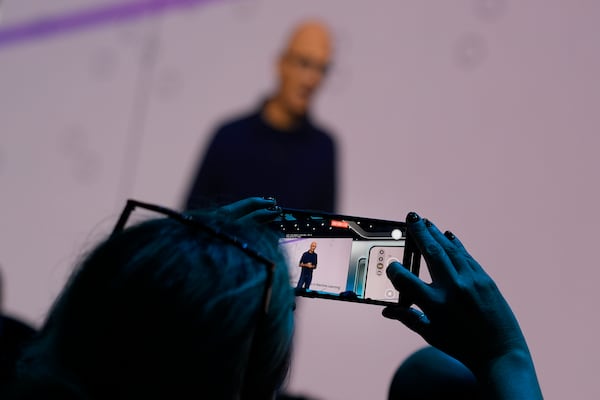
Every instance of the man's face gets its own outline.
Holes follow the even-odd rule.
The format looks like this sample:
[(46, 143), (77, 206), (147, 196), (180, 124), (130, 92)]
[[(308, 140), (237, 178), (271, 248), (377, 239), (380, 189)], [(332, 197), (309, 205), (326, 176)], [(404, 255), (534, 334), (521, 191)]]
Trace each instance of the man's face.
[(310, 252), (314, 252), (317, 246), (316, 242), (312, 242), (310, 246)]
[(290, 113), (301, 117), (307, 112), (314, 94), (321, 84), (330, 64), (331, 52), (328, 33), (310, 28), (298, 33), (291, 42), (285, 53), (281, 57), (279, 61), (279, 72), (280, 84), (278, 96)]

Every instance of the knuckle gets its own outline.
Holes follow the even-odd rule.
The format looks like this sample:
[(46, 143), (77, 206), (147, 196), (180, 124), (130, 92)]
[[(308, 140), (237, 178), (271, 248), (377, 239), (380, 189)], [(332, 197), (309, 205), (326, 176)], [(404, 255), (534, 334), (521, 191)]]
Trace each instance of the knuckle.
[(427, 255), (435, 256), (440, 254), (442, 249), (441, 248), (440, 246), (434, 243), (429, 243), (431, 244), (427, 244), (424, 249), (424, 253), (429, 254)]
[(462, 279), (460, 279), (455, 282), (455, 289), (460, 296), (465, 295), (471, 292), (473, 287), (472, 283), (467, 282)]

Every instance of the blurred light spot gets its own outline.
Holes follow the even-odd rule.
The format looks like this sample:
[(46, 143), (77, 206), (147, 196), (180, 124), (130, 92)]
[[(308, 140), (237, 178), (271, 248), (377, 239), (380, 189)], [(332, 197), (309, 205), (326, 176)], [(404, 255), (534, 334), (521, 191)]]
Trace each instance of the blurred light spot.
[(458, 66), (469, 69), (479, 66), (487, 57), (487, 43), (482, 35), (475, 33), (468, 33), (463, 35), (457, 40), (454, 53), (456, 62), (457, 62)]
[(499, 19), (505, 15), (507, 7), (507, 0), (473, 0), (473, 8), (476, 16), (483, 20), (488, 21), (495, 21)]

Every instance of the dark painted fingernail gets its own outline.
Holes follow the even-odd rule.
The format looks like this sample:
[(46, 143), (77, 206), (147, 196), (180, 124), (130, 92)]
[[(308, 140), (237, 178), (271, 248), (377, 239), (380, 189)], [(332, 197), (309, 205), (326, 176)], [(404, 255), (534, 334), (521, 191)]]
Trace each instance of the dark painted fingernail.
[(432, 225), (432, 224), (428, 219), (424, 219), (424, 220), (426, 227), (431, 227)]
[(414, 223), (420, 220), (420, 218), (418, 214), (414, 212), (409, 212), (406, 217), (406, 222), (410, 223)]
[(455, 235), (450, 231), (446, 231), (444, 234), (449, 240), (453, 240), (455, 239)]

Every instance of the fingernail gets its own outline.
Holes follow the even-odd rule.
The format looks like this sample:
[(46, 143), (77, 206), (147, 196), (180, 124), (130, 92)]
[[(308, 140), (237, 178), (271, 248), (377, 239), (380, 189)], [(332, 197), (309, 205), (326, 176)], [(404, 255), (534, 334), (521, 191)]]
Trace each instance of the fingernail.
[(455, 235), (450, 231), (446, 231), (444, 234), (449, 240), (453, 240), (455, 239)]
[(406, 222), (410, 223), (414, 223), (419, 221), (420, 219), (419, 215), (417, 213), (413, 212), (409, 212), (407, 215), (406, 220)]
[(431, 227), (432, 225), (432, 224), (428, 219), (424, 219), (424, 220), (426, 227)]
[(273, 196), (264, 196), (263, 199), (265, 200), (272, 201), (276, 203), (275, 197)]

